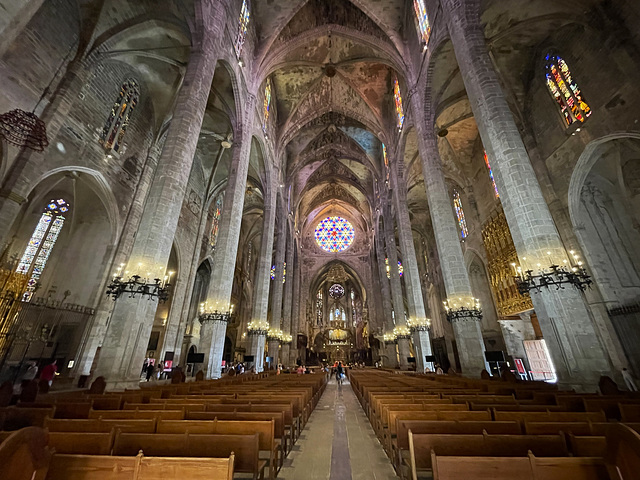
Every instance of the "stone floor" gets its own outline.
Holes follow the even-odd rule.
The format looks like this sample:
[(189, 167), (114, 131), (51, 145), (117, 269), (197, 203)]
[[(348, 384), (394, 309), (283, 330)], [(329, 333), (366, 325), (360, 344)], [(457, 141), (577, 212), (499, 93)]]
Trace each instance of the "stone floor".
[(337, 385), (335, 380), (331, 380), (296, 444), (286, 460), (284, 466), (278, 476), (278, 480), (397, 480), (394, 470), (375, 434), (349, 383), (345, 380), (344, 385)]

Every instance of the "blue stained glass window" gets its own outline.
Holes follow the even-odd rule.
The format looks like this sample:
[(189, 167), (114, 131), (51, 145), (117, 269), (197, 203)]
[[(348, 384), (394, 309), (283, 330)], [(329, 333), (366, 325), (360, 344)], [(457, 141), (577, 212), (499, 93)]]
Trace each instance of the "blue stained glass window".
[(318, 245), (324, 250), (332, 253), (341, 252), (345, 250), (352, 244), (355, 237), (355, 232), (351, 223), (347, 220), (339, 216), (330, 216), (321, 221), (315, 229), (315, 238)]

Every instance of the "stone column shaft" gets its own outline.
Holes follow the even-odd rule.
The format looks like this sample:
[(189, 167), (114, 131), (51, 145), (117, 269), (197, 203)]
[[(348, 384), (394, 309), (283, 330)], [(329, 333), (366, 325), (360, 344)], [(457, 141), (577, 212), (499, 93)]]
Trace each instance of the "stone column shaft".
[[(392, 182), (395, 183), (394, 193), (399, 241), (403, 259), (403, 273), (408, 302), (409, 317), (414, 320), (419, 319), (426, 320), (426, 315), (413, 236), (406, 196), (406, 189), (401, 172), (401, 165), (393, 161), (392, 176)], [(429, 337), (429, 332), (425, 330), (413, 335), (414, 340), (414, 347), (416, 354), (416, 367), (418, 372), (424, 372), (425, 366), (425, 355), (431, 355), (431, 349)]]
[[(276, 330), (281, 329), (282, 323), (283, 290), (284, 286), (282, 281), (284, 274), (284, 265), (286, 252), (287, 234), (287, 218), (286, 205), (282, 196), (278, 195), (277, 200), (278, 222), (278, 228), (276, 244), (275, 263), (274, 273), (275, 277), (272, 281), (271, 312), (271, 318), (270, 325), (271, 329)], [(279, 350), (279, 342), (276, 338), (269, 340), (269, 349), (268, 354), (273, 360), (270, 367), (275, 367), (279, 362), (280, 351)]]
[(290, 365), (295, 365), (299, 354), (297, 343), (297, 337), (301, 330), (300, 326), (301, 322), (300, 306), (301, 286), (301, 261), (299, 251), (297, 251), (297, 243), (293, 236), (292, 249), (294, 249), (294, 261), (293, 290), (291, 321), (291, 327), (292, 343), (290, 349), (290, 354), (289, 361)]
[[(208, 43), (202, 52), (192, 52), (165, 143), (145, 207), (129, 261), (124, 270), (152, 278), (163, 278), (171, 250), (180, 211), (183, 202), (209, 94), (217, 60), (216, 49)], [(141, 297), (131, 298), (124, 294), (117, 301), (106, 334), (96, 374), (103, 375), (111, 386), (129, 386), (138, 382), (157, 303)]]
[[(390, 274), (391, 291), (395, 316), (395, 327), (406, 327), (403, 291), (399, 274), (397, 250), (395, 239), (395, 233), (393, 217), (391, 213), (390, 205), (384, 205), (383, 209), (385, 213), (384, 230), (386, 249)], [(405, 338), (398, 338), (399, 367), (404, 370), (409, 368), (408, 358), (410, 355), (410, 348), (409, 339)]]
[[(420, 154), (427, 197), (441, 269), (447, 297), (450, 302), (456, 301), (460, 298), (464, 302), (469, 301), (473, 296), (461, 246), (459, 234), (450, 197), (446, 186), (435, 134), (431, 126), (432, 119), (422, 117), (419, 112), (424, 111), (416, 94), (411, 96), (412, 109), (416, 115), (416, 127)], [(476, 318), (470, 317), (456, 320), (452, 323), (463, 373), (478, 376), (481, 370), (485, 368), (484, 347), (480, 325), (480, 321)]]
[[(225, 198), (213, 260), (212, 272), (206, 301), (211, 308), (226, 311), (230, 308), (230, 303), (242, 221), (251, 148), (251, 127), (255, 113), (254, 109), (255, 97), (249, 94), (244, 106), (244, 119), (241, 125), (241, 129), (234, 139), (234, 150), (232, 156), (231, 168), (225, 192)], [(202, 324), (200, 332), (200, 351), (205, 354), (204, 370), (206, 378), (219, 378), (221, 369), (226, 329), (214, 328), (210, 321)]]
[[(268, 315), (268, 303), (271, 279), (270, 276), (274, 237), (276, 211), (276, 197), (275, 180), (269, 187), (265, 199), (263, 219), (263, 225), (260, 252), (255, 278), (253, 302), (253, 308), (251, 318), (251, 322), (260, 322), (266, 324)], [(254, 356), (255, 362), (256, 372), (261, 372), (263, 368), (263, 359), (264, 353), (265, 335), (261, 335), (251, 334), (250, 354)]]
[[(384, 260), (386, 256), (384, 249), (384, 245), (383, 232), (377, 231), (374, 237), (378, 269), (379, 284), (381, 293), (384, 319), (383, 324), (383, 333), (392, 333), (394, 326), (392, 319), (392, 310), (390, 286), (386, 274), (386, 266)], [(395, 344), (390, 344), (383, 346), (383, 350), (388, 359), (384, 362), (385, 366), (396, 366), (397, 358), (395, 350)]]
[[(531, 267), (535, 272), (537, 263), (547, 267), (550, 263), (562, 265), (567, 255), (553, 220), (489, 55), (475, 2), (469, 4), (453, 0), (444, 0), (443, 4), (454, 49), (474, 116), (484, 145), (489, 156), (509, 227), (524, 270)], [(578, 386), (596, 384), (600, 375), (611, 375), (611, 365), (582, 294), (571, 286), (562, 290), (543, 289), (540, 293), (532, 293), (532, 300), (561, 383)]]
[[(287, 277), (284, 287), (284, 303), (282, 329), (285, 334), (290, 334), (293, 338), (292, 327), (292, 318), (293, 287), (295, 280), (295, 253), (293, 241), (293, 233), (289, 232), (287, 236), (286, 265), (287, 264)], [(281, 363), (290, 362), (290, 358), (291, 344), (283, 344), (281, 354)]]

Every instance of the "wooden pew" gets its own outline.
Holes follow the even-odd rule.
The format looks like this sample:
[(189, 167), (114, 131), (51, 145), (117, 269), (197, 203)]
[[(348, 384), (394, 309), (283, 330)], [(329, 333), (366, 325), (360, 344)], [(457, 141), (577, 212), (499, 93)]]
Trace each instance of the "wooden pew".
[(403, 465), (408, 464), (409, 442), (408, 434), (410, 430), (415, 434), (469, 434), (482, 435), (485, 431), (490, 434), (506, 434), (519, 435), (522, 433), (518, 422), (467, 421), (469, 422), (447, 421), (397, 420), (396, 430), (397, 432), (397, 437), (392, 439), (389, 449), (390, 457), (402, 479), (404, 476)]
[(606, 418), (603, 412), (516, 412), (494, 411), (493, 414), (496, 421), (519, 421), (523, 426), (525, 421), (538, 422), (606, 422)]
[(88, 413), (90, 419), (100, 418), (105, 419), (147, 419), (154, 418), (158, 420), (180, 420), (184, 419), (184, 409), (177, 410), (108, 410), (100, 411), (92, 410)]
[(52, 458), (46, 480), (68, 480), (72, 479), (93, 480), (156, 480), (160, 479), (175, 480), (209, 480), (213, 479), (232, 480), (234, 471), (234, 455), (232, 454), (227, 458), (178, 458), (146, 457), (140, 452), (136, 457), (116, 456), (61, 455), (56, 454)]
[(54, 419), (46, 418), (44, 426), (51, 432), (80, 432), (103, 433), (108, 433), (117, 428), (124, 433), (154, 433), (156, 428), (156, 418), (146, 419), (104, 419), (100, 418), (94, 419), (74, 419), (68, 420)]
[(564, 435), (489, 435), (485, 433), (484, 435), (414, 434), (409, 430), (409, 443), (411, 471), (431, 469), (431, 453), (432, 449), (437, 455), (458, 456), (499, 456), (510, 457), (525, 456), (530, 451), (541, 456), (568, 456), (569, 453)]
[(55, 453), (68, 454), (97, 455), (110, 455), (113, 444), (115, 433), (116, 432), (112, 431), (108, 433), (64, 432), (48, 432), (49, 440), (48, 445)]
[(270, 479), (275, 478), (279, 464), (278, 445), (275, 440), (274, 421), (237, 421), (221, 420), (215, 419), (214, 421), (180, 420), (175, 421), (171, 420), (159, 421), (157, 425), (157, 433), (162, 434), (174, 434), (178, 433), (199, 434), (247, 435), (259, 434), (259, 447), (261, 451), (267, 452), (269, 455)]
[(224, 457), (233, 452), (235, 457), (234, 471), (253, 474), (253, 480), (264, 479), (264, 469), (267, 462), (259, 459), (259, 435), (217, 435), (195, 434), (146, 434), (124, 433), (117, 432), (114, 444), (113, 454), (119, 456), (134, 456), (141, 450), (155, 456), (188, 457)]
[[(530, 454), (526, 457), (488, 457), (466, 456), (440, 456), (432, 451), (433, 480), (457, 480), (462, 479), (487, 480), (609, 480), (603, 459), (562, 457), (540, 458)], [(418, 476), (412, 472), (413, 479), (417, 480)]]
[(42, 480), (45, 478), (51, 455), (47, 445), (48, 440), (46, 431), (37, 427), (28, 427), (11, 433), (0, 445), (0, 472), (3, 479), (12, 480)]
[(43, 408), (25, 408), (8, 407), (0, 409), (0, 414), (4, 413), (5, 419), (3, 425), (3, 429), (9, 431), (18, 430), (29, 426), (42, 427), (47, 417), (53, 417), (55, 412), (55, 407)]
[(591, 435), (591, 424), (588, 422), (540, 422), (524, 420), (524, 430), (527, 435), (535, 435), (558, 434), (559, 432), (570, 433), (577, 435), (586, 436)]

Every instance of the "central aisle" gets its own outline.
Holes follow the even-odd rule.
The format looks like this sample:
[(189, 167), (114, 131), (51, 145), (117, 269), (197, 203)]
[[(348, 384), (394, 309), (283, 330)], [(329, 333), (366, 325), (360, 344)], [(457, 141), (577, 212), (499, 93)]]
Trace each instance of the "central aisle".
[(393, 468), (375, 434), (349, 383), (345, 380), (344, 385), (337, 385), (333, 378), (327, 386), (325, 391), (294, 448), (290, 454), (277, 478), (281, 480), (386, 480), (397, 479)]

